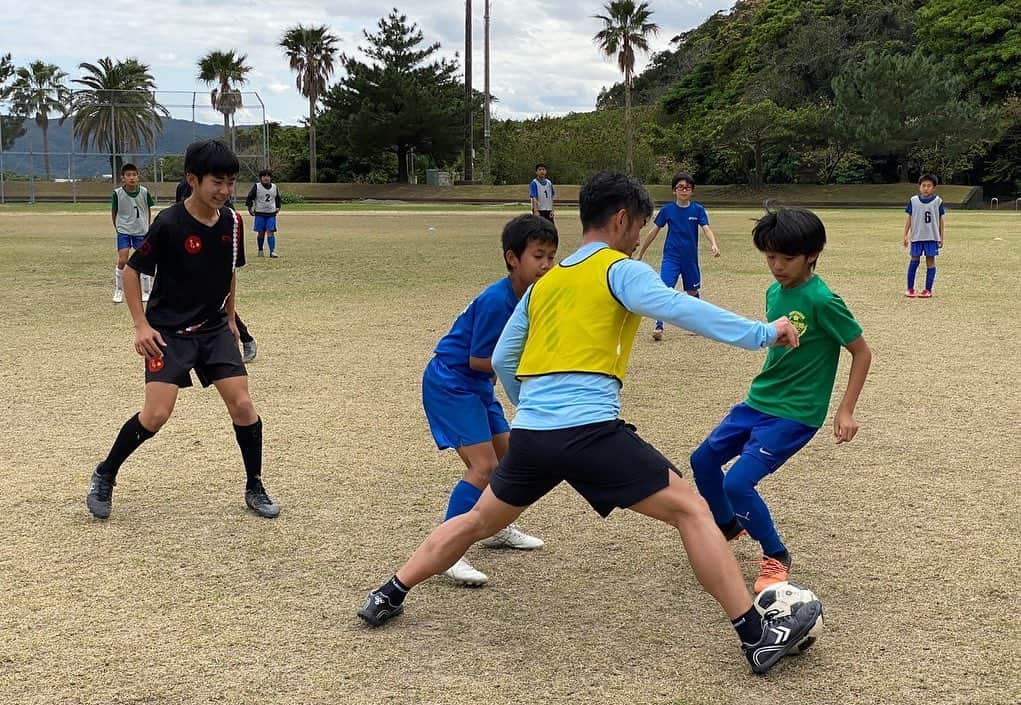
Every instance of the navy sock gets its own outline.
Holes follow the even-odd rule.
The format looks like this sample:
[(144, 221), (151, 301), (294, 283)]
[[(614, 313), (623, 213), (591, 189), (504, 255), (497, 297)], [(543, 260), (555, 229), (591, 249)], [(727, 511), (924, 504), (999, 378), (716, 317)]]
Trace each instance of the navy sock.
[(265, 237), (261, 232), (257, 236), (257, 242), (258, 250), (262, 252), (264, 245)]
[(268, 235), (268, 241), (269, 249), (271, 253), (275, 251), (276, 239), (275, 235)]
[(139, 422), (139, 414), (135, 413), (121, 428), (107, 457), (100, 465), (98, 472), (105, 477), (115, 478), (123, 462), (144, 442), (156, 434), (146, 428)]
[(917, 260), (910, 261), (907, 273), (907, 289), (913, 289), (917, 271), (919, 267), (919, 261)]
[(391, 580), (379, 587), (375, 592), (381, 594), (386, 597), (393, 606), (401, 605), (411, 588), (406, 586), (394, 575)]
[(237, 441), (240, 448), (247, 476), (246, 489), (252, 489), (256, 482), (260, 480), (261, 472), (262, 448), (262, 427), (261, 417), (253, 424), (246, 426), (233, 425)]
[(728, 541), (733, 539), (739, 535), (744, 530), (736, 516), (730, 522), (723, 524), (717, 524), (721, 532)]
[(930, 291), (932, 290), (936, 274), (936, 267), (932, 267), (926, 269), (926, 283), (925, 288)]
[(741, 641), (746, 644), (757, 644), (760, 640), (762, 636), (762, 626), (761, 617), (753, 606), (747, 612), (736, 619), (732, 620), (732, 624), (737, 632)]
[(481, 490), (465, 480), (460, 480), (451, 492), (444, 521), (468, 512), (473, 508), (482, 494)]

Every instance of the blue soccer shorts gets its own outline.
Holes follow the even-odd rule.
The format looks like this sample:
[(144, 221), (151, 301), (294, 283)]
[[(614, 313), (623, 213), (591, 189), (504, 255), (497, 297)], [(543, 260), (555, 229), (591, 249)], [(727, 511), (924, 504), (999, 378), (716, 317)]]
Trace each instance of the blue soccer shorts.
[(254, 221), (253, 230), (256, 232), (263, 232), (267, 231), (276, 233), (277, 229), (276, 220), (276, 215), (270, 215), (256, 214), (254, 217)]
[(685, 259), (664, 258), (661, 267), (661, 278), (665, 285), (671, 288), (676, 287), (679, 278), (682, 283), (682, 288), (686, 291), (696, 291), (700, 289), (701, 279), (699, 264), (696, 258)]
[(439, 449), (456, 448), (491, 441), (493, 436), (509, 432), (510, 428), (500, 404), (496, 398), (494, 384), (488, 379), (474, 379), (453, 370), (435, 356), (427, 366), (423, 376), (422, 387), (423, 405), (433, 437)]
[(703, 444), (709, 446), (724, 463), (743, 454), (756, 459), (766, 467), (768, 473), (772, 473), (809, 442), (817, 432), (818, 428), (761, 412), (743, 403), (739, 403), (733, 407), (724, 419), (711, 433)]
[(910, 257), (936, 257), (939, 253), (939, 246), (937, 241), (928, 240), (930, 241), (919, 241), (910, 243)]
[(142, 243), (145, 239), (145, 235), (131, 235), (119, 233), (117, 235), (117, 250), (130, 249), (136, 249), (140, 248)]

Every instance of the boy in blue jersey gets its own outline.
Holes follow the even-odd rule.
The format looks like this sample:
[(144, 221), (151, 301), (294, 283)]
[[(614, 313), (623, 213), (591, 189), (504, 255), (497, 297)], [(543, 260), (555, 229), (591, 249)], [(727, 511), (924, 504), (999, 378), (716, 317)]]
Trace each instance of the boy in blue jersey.
[(530, 184), (530, 199), (532, 214), (554, 222), (554, 200), (556, 193), (553, 184), (547, 177), (547, 166), (539, 162), (536, 166), (536, 177)]
[[(799, 329), (800, 346), (795, 350), (770, 349), (761, 372), (754, 379), (744, 402), (733, 407), (725, 418), (692, 455), (690, 461), (698, 489), (705, 498), (724, 537), (734, 541), (745, 531), (761, 544), (763, 555), (754, 589), (757, 593), (774, 583), (788, 579), (792, 563), (791, 555), (779, 537), (768, 508), (754, 487), (781, 466), (811, 440), (826, 419), (842, 346), (851, 353), (852, 361), (846, 390), (834, 418), (834, 433), (837, 444), (853, 440), (859, 428), (853, 412), (871, 364), (871, 352), (862, 335), (862, 329), (844, 303), (814, 271), (826, 239), (824, 225), (814, 213), (799, 209), (781, 209), (760, 219), (754, 229), (754, 244), (764, 254), (775, 281), (766, 294), (767, 317), (785, 316)], [(722, 466), (737, 456), (737, 460), (724, 476)]]
[[(675, 175), (672, 181), (672, 189), (676, 201), (664, 205), (654, 220), (654, 225), (639, 249), (637, 259), (642, 260), (648, 248), (656, 238), (661, 228), (668, 225), (661, 268), (661, 279), (669, 288), (674, 288), (679, 278), (686, 293), (691, 296), (698, 297), (701, 284), (698, 253), (698, 237), (700, 229), (704, 232), (711, 245), (713, 256), (720, 257), (720, 251), (703, 205), (691, 200), (695, 187), (695, 182), (691, 176), (683, 172)], [(663, 321), (657, 320), (653, 334), (654, 340), (661, 341), (663, 334)]]
[[(553, 265), (558, 243), (557, 229), (550, 221), (524, 214), (507, 223), (502, 232), (503, 255), (509, 275), (491, 285), (469, 304), (457, 318), (448, 334), (439, 341), (423, 376), (423, 405), (432, 434), (439, 449), (454, 448), (465, 465), (464, 478), (452, 489), (444, 521), (470, 510), (480, 497), (500, 459), (506, 452), (510, 428), (494, 392), (494, 373), (490, 358), (498, 338), (523, 293)], [(511, 525), (482, 542), (489, 547), (507, 547), (527, 550), (541, 547), (544, 542)], [(460, 584), (478, 586), (489, 579), (461, 557), (445, 574)]]
[[(579, 199), (583, 245), (530, 287), (517, 305), (494, 350), (492, 364), (516, 409), (507, 451), (473, 509), (440, 525), (388, 582), (370, 592), (358, 616), (374, 628), (401, 614), (409, 589), (447, 568), (473, 543), (509, 525), (528, 507), (565, 480), (604, 518), (616, 508), (628, 508), (677, 528), (697, 579), (728, 614), (754, 672), (766, 672), (803, 640), (822, 613), (819, 601), (806, 602), (796, 614), (764, 621), (757, 613), (738, 566), (705, 503), (681, 477), (675, 466), (619, 418), (621, 386), (641, 316), (658, 317), (718, 341), (753, 350), (776, 345), (798, 346), (798, 331), (786, 317), (769, 324), (751, 321), (667, 287), (648, 265), (630, 259), (653, 207), (647, 192), (637, 181), (622, 174), (599, 173), (583, 184)], [(635, 610), (647, 619), (651, 597), (635, 595)]]
[(915, 298), (915, 279), (921, 256), (926, 256), (926, 272), (925, 287), (916, 297), (921, 298), (931, 298), (936, 272), (935, 259), (944, 243), (944, 221), (945, 211), (941, 197), (934, 193), (939, 181), (935, 175), (925, 174), (919, 179), (919, 194), (910, 199), (905, 209), (908, 216), (905, 224), (903, 236), (903, 246), (910, 249), (910, 261), (907, 273), (907, 288), (904, 295), (909, 298)]

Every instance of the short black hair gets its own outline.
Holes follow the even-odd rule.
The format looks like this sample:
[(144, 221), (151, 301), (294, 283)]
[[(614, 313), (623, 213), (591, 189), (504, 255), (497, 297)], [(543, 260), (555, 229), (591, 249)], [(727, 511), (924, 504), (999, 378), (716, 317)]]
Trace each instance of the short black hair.
[(756, 248), (762, 252), (776, 252), (789, 256), (810, 255), (822, 253), (826, 242), (825, 226), (816, 214), (806, 209), (792, 208), (781, 208), (775, 211), (770, 211), (757, 222), (753, 230), (753, 240)]
[(540, 168), (548, 168), (546, 164), (542, 163), (539, 163), (535, 165), (535, 169), (536, 171)]
[(511, 266), (506, 260), (506, 252), (511, 251), (520, 259), (530, 242), (550, 243), (557, 248), (559, 242), (557, 227), (547, 219), (529, 214), (523, 214), (512, 219), (504, 227), (502, 233), (502, 249), (507, 270), (511, 272)]
[(579, 209), (583, 230), (604, 227), (613, 214), (622, 209), (626, 210), (630, 216), (648, 218), (653, 212), (653, 202), (647, 191), (636, 179), (617, 172), (599, 172), (588, 178), (582, 186), (579, 195)]
[(194, 175), (200, 180), (205, 176), (210, 174), (216, 177), (232, 177), (237, 175), (240, 169), (239, 161), (229, 147), (218, 140), (209, 139), (191, 143), (187, 148), (184, 161), (184, 171)]
[(691, 175), (685, 172), (680, 172), (675, 174), (672, 180), (671, 189), (673, 191), (681, 181), (685, 181), (691, 185), (693, 190), (696, 184)]
[(928, 181), (932, 183), (934, 187), (939, 185), (939, 180), (934, 174), (926, 173), (921, 175), (919, 179), (919, 186), (924, 182)]
[(260, 179), (264, 176), (268, 176), (272, 179), (272, 174), (271, 170), (267, 169), (264, 169), (259, 171), (258, 176)]
[(132, 163), (124, 163), (121, 168), (120, 173), (123, 176), (126, 172), (130, 171), (139, 172), (138, 168)]

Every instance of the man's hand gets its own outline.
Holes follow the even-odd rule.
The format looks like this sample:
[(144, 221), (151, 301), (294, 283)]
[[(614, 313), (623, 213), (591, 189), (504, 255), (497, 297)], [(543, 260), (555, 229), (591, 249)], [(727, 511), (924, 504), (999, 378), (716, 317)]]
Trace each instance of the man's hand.
[(797, 329), (789, 320), (786, 315), (772, 322), (772, 324), (777, 333), (777, 338), (774, 344), (790, 348), (796, 348), (799, 344), (799, 334)]
[(161, 358), (163, 355), (163, 350), (167, 345), (159, 332), (146, 323), (136, 326), (136, 336), (134, 346), (137, 353), (142, 356), (148, 358)]
[(859, 424), (854, 418), (853, 414), (839, 410), (834, 419), (834, 434), (836, 438), (836, 443), (839, 444), (851, 441), (856, 435), (859, 429)]

